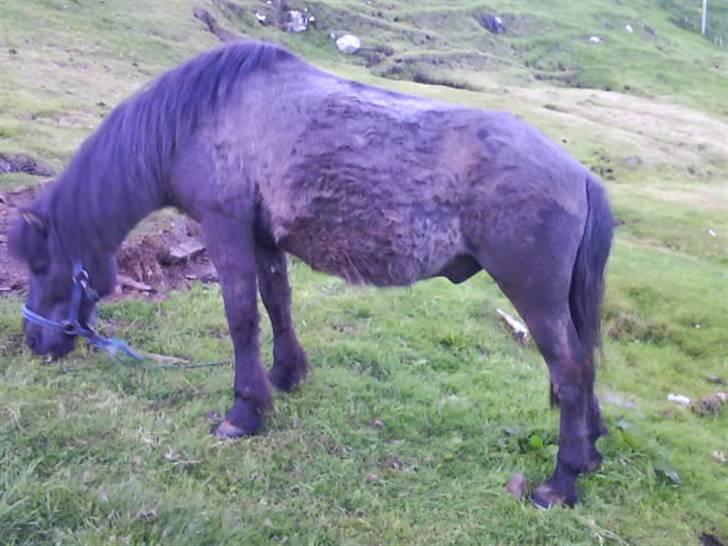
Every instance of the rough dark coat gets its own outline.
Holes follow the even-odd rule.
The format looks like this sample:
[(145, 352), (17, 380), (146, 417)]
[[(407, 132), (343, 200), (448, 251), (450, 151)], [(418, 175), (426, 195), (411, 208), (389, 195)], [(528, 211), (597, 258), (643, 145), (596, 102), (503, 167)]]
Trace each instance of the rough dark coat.
[[(471, 109), (398, 94), (334, 77), (300, 60), (278, 46), (252, 42), (232, 44), (206, 53), (166, 74), (137, 95), (117, 107), (78, 152), (63, 175), (17, 223), (10, 245), (32, 271), (28, 308), (57, 321), (68, 312), (72, 260), (83, 260), (93, 285), (103, 294), (113, 290), (115, 252), (131, 228), (151, 211), (173, 205), (201, 222), (211, 258), (219, 271), (236, 361), (233, 408), (215, 433), (225, 437), (256, 433), (271, 402), (269, 383), (288, 391), (304, 378), (308, 366), (290, 317), (290, 295), (284, 251), (298, 256), (314, 268), (357, 282), (381, 286), (408, 285), (426, 277), (445, 276), (457, 284), (483, 269), (492, 276), (526, 321), (549, 367), (554, 397), (561, 404), (561, 433), (557, 468), (551, 478), (533, 493), (539, 505), (576, 502), (576, 476), (601, 464), (594, 442), (604, 431), (595, 394), (593, 354), (598, 344), (603, 275), (611, 243), (613, 222), (604, 189), (588, 170), (536, 130), (512, 115)], [(267, 377), (259, 362), (256, 295), (257, 287), (274, 327), (274, 364)], [(73, 338), (26, 323), (27, 344), (38, 354), (62, 355), (73, 348)], [(87, 321), (94, 303), (85, 301), (81, 319)]]

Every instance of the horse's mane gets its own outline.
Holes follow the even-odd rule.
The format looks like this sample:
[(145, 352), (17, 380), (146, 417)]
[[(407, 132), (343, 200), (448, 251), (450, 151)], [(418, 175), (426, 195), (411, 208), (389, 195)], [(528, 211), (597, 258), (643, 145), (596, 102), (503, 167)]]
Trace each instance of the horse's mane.
[[(277, 62), (294, 57), (290, 52), (274, 44), (241, 41), (211, 50), (167, 72), (115, 108), (96, 131), (85, 141), (57, 182), (53, 185), (48, 194), (49, 214), (55, 219), (63, 217), (89, 218), (91, 233), (78, 233), (87, 245), (104, 236), (109, 229), (108, 222), (118, 223), (117, 230), (126, 230), (121, 237), (142, 217), (164, 205), (163, 184), (176, 152), (182, 143), (192, 135), (203, 120), (207, 119), (231, 98), (244, 78), (253, 72), (271, 69)], [(126, 216), (131, 220), (115, 222), (119, 209), (126, 209)], [(76, 247), (71, 240), (63, 246)], [(72, 235), (65, 232), (64, 239)]]

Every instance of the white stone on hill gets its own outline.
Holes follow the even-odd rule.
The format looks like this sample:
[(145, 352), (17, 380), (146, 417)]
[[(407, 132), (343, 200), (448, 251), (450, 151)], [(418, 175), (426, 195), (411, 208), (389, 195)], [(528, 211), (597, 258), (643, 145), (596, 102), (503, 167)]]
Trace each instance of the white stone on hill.
[(356, 53), (360, 49), (361, 45), (360, 39), (353, 35), (349, 34), (345, 34), (336, 40), (336, 45), (338, 50), (343, 53), (350, 54)]

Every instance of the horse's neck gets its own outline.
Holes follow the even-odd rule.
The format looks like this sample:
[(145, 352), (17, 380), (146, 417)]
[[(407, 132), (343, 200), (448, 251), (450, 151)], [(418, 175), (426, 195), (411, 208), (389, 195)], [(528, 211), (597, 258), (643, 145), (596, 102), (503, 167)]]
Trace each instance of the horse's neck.
[[(133, 181), (113, 180), (89, 180), (88, 186), (81, 181), (69, 184), (67, 188), (57, 187), (58, 196), (55, 213), (59, 230), (69, 246), (68, 250), (80, 257), (89, 252), (115, 252), (133, 228), (147, 216), (165, 205), (162, 191), (148, 185), (144, 187), (125, 189), (123, 184), (132, 184)], [(91, 184), (105, 184), (102, 188), (95, 187)]]

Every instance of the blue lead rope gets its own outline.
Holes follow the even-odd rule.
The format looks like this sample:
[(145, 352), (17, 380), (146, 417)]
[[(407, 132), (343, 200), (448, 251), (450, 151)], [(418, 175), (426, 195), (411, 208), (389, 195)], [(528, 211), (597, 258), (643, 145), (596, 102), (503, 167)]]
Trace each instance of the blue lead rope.
[(97, 333), (91, 328), (82, 326), (77, 320), (73, 321), (70, 320), (61, 322), (48, 319), (32, 311), (25, 306), (22, 307), (22, 316), (30, 322), (40, 326), (58, 331), (66, 335), (83, 337), (91, 345), (108, 353), (112, 358), (127, 357), (140, 361), (145, 360), (145, 357), (138, 352), (131, 348), (125, 340), (116, 338), (108, 338)]
[(127, 367), (146, 370), (211, 368), (229, 364), (229, 361), (225, 360), (191, 364), (165, 364), (145, 365), (141, 363), (149, 359), (129, 346), (125, 340), (117, 338), (110, 338), (100, 335), (90, 328), (84, 327), (79, 324), (72, 324), (65, 322), (54, 321), (41, 316), (24, 306), (22, 310), (22, 316), (28, 321), (43, 327), (50, 328), (68, 335), (75, 335), (85, 338), (89, 344), (107, 353), (112, 360)]
[(161, 365), (155, 365), (151, 366), (131, 363), (130, 360), (141, 362), (148, 358), (131, 348), (125, 340), (105, 337), (95, 332), (91, 327), (81, 324), (79, 318), (84, 296), (94, 302), (98, 300), (98, 294), (88, 284), (88, 274), (80, 262), (75, 262), (73, 266), (73, 284), (68, 319), (61, 321), (51, 320), (31, 310), (25, 305), (22, 309), (22, 315), (27, 321), (42, 327), (58, 331), (66, 335), (83, 337), (91, 345), (106, 352), (112, 359), (126, 366), (143, 369), (180, 369), (207, 368), (225, 365), (229, 361), (217, 361), (199, 364)]

